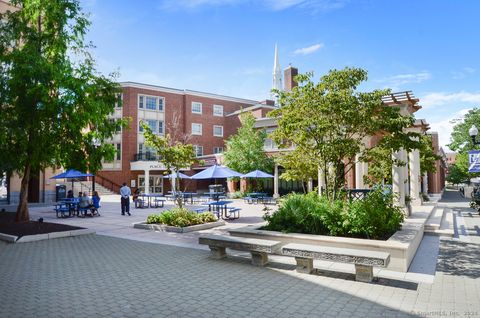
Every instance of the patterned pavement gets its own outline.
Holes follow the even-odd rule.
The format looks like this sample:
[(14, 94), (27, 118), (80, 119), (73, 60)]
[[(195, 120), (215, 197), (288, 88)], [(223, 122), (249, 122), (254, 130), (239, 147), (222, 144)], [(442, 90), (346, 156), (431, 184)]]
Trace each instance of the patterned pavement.
[[(383, 279), (372, 285), (353, 281), (353, 275), (322, 272), (317, 275), (297, 274), (289, 264), (273, 263), (264, 268), (254, 267), (244, 258), (230, 257), (225, 260), (208, 259), (208, 251), (139, 241), (103, 235), (91, 235), (20, 244), (0, 243), (0, 317), (264, 317), (405, 317), (412, 316), (435, 317), (480, 317), (480, 245), (471, 234), (469, 242), (461, 237), (441, 241), (434, 284), (419, 284)], [(468, 234), (480, 223), (480, 217), (467, 207), (467, 201), (456, 198), (457, 193), (447, 193), (441, 202), (456, 210), (456, 218), (464, 223)]]

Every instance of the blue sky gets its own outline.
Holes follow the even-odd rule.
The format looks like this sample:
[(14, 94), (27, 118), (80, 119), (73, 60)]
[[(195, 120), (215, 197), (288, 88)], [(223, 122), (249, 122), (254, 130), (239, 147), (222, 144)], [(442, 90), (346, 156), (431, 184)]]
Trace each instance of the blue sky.
[(301, 73), (313, 70), (316, 80), (331, 69), (340, 69), (347, 66), (361, 67), (369, 71), (369, 81), (361, 88), (370, 89), (388, 87), (395, 91), (412, 90), (424, 108), (415, 114), (417, 118), (426, 118), (433, 130), (439, 132), (441, 145), (448, 143), (451, 129), (450, 120), (461, 117), (466, 111), (480, 104), (480, 35), (480, 1), (421, 0), (241, 0), (80, 0), (85, 12), (90, 12), (92, 23), (87, 38), (97, 45), (93, 52), (101, 72), (119, 71), (121, 81), (130, 81), (210, 92), (245, 98), (262, 100), (268, 97), (272, 84), (274, 45), (278, 43), (280, 63), (283, 69), (290, 64), (298, 68)]

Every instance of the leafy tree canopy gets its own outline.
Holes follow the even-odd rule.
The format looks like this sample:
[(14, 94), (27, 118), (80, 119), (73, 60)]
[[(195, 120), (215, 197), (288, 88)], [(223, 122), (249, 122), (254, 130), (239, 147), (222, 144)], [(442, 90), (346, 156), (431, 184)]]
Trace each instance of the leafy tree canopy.
[(273, 168), (273, 160), (266, 155), (263, 148), (266, 136), (266, 131), (254, 128), (255, 118), (251, 113), (243, 113), (241, 116), (241, 121), (242, 125), (238, 130), (236, 134), (231, 136), (226, 142), (227, 148), (224, 155), (225, 164), (230, 168), (241, 173), (247, 173), (254, 170), (261, 170), (267, 172), (272, 172)]
[[(154, 148), (159, 156), (159, 162), (163, 164), (167, 170), (177, 173), (174, 192), (178, 192), (179, 183), (178, 173), (181, 168), (187, 168), (196, 162), (196, 154), (192, 145), (190, 144), (185, 144), (179, 141), (173, 140), (169, 134), (164, 136), (153, 133), (150, 128), (146, 123), (141, 123), (142, 127), (143, 127), (146, 144)], [(177, 205), (181, 208), (183, 205), (183, 201), (181, 195), (176, 198)]]
[(354, 158), (357, 153), (362, 154), (362, 160), (366, 159), (370, 150), (364, 147), (364, 138), (380, 132), (385, 136), (384, 145), (392, 151), (397, 150), (402, 147), (408, 150), (418, 146), (414, 139), (420, 135), (410, 132), (404, 132), (405, 128), (410, 127), (414, 121), (413, 116), (402, 116), (398, 107), (386, 107), (382, 101), (382, 97), (389, 93), (389, 90), (375, 90), (371, 92), (361, 92), (357, 90), (358, 86), (367, 79), (367, 72), (359, 68), (346, 68), (342, 70), (333, 70), (321, 78), (317, 85), (313, 82), (311, 73), (297, 76), (298, 85), (289, 92), (277, 92), (280, 96), (279, 102), (281, 107), (269, 113), (270, 116), (277, 117), (279, 127), (270, 135), (279, 144), (288, 145), (287, 141), (293, 143), (300, 152), (308, 153), (309, 158), (314, 158), (315, 164), (330, 173), (325, 173), (325, 183), (327, 187), (327, 196), (334, 200), (339, 194), (339, 190), (344, 184), (344, 178), (338, 178), (339, 174), (345, 176), (355, 164)]
[(102, 141), (112, 137), (120, 126), (126, 126), (126, 121), (112, 122), (107, 116), (112, 113), (120, 91), (113, 75), (106, 77), (97, 73), (94, 61), (89, 53), (90, 44), (84, 42), (84, 38), (89, 22), (81, 10), (77, 0), (12, 0), (11, 4), (20, 9), (0, 15), (0, 114), (0, 171), (17, 171), (23, 176), (19, 205), (17, 211), (17, 221), (28, 221), (27, 197), (30, 174), (47, 167), (62, 166), (95, 173), (99, 169), (103, 158), (112, 159), (115, 151), (111, 145), (105, 144), (95, 147), (95, 140)]

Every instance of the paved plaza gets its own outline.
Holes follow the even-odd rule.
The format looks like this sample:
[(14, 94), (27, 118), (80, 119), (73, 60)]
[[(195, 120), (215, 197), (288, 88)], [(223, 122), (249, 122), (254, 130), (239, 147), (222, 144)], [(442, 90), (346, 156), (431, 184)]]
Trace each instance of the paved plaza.
[[(32, 217), (42, 216), (50, 221), (79, 225), (95, 229), (98, 234), (18, 244), (0, 243), (0, 317), (353, 317), (393, 317), (416, 316), (439, 317), (480, 317), (480, 217), (457, 192), (447, 191), (439, 203), (453, 211), (457, 232), (452, 240), (426, 235), (427, 247), (416, 254), (424, 254), (424, 258), (437, 258), (437, 252), (433, 246), (437, 244), (438, 256), (433, 283), (417, 283), (381, 277), (375, 284), (356, 282), (353, 275), (322, 271), (315, 275), (296, 274), (293, 262), (274, 261), (266, 267), (254, 267), (240, 254), (221, 261), (208, 258), (209, 252), (195, 242), (199, 233), (177, 234), (132, 229), (131, 223), (144, 220), (153, 210), (133, 210), (133, 216), (120, 216), (117, 202), (103, 202), (102, 217), (58, 219), (46, 208), (32, 208)], [(261, 222), (262, 206), (244, 206), (240, 220), (231, 222), (227, 226), (234, 227)]]

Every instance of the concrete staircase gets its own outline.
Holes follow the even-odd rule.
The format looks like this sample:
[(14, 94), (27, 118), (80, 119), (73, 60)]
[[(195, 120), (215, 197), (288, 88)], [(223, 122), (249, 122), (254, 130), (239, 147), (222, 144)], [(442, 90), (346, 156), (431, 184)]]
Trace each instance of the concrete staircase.
[[(73, 192), (74, 190), (74, 195), (77, 196), (79, 192), (82, 192), (87, 191), (91, 196), (91, 193), (92, 183), (88, 181), (83, 181), (85, 182), (75, 182)], [(95, 189), (99, 194), (100, 198), (101, 197), (105, 195), (110, 195), (115, 194), (115, 193), (108, 189), (97, 183), (95, 183)], [(67, 190), (71, 190), (71, 183), (70, 186), (67, 186)]]
[(433, 210), (426, 222), (424, 226), (425, 234), (428, 234), (441, 236), (452, 237), (454, 236), (453, 221), (453, 215), (451, 209), (440, 205), (437, 205)]

